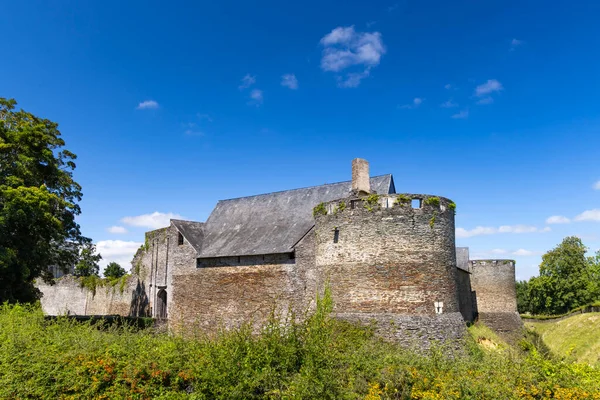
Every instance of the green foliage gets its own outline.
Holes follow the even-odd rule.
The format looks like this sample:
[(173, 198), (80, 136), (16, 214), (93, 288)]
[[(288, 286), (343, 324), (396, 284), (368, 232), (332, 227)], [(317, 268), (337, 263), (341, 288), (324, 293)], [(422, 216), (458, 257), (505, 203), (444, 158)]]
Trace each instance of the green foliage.
[(518, 305), (520, 313), (528, 312), (535, 314), (555, 315), (567, 313), (571, 310), (589, 303), (600, 298), (600, 294), (598, 281), (600, 265), (597, 261), (597, 257), (585, 257), (587, 249), (578, 237), (567, 237), (555, 248), (543, 255), (540, 267), (540, 276), (531, 278), (528, 282), (521, 282), (517, 284)]
[(433, 229), (434, 227), (437, 215), (437, 211), (434, 211), (431, 218), (430, 217), (429, 224), (430, 228)]
[(318, 215), (327, 215), (327, 211), (325, 203), (322, 202), (313, 208), (313, 216), (315, 217)]
[(404, 206), (410, 204), (411, 200), (412, 199), (408, 196), (403, 194), (401, 194), (397, 196), (394, 202), (394, 205), (399, 204), (397, 205)]
[(448, 208), (453, 211), (454, 215), (456, 215), (456, 204), (455, 202), (451, 202), (448, 204)]
[(379, 203), (380, 196), (377, 194), (371, 194), (365, 198), (363, 202), (365, 208), (370, 212), (374, 211), (375, 208), (380, 206), (379, 205), (378, 201)]
[(96, 249), (94, 243), (89, 242), (84, 244), (81, 250), (79, 260), (75, 267), (74, 274), (76, 276), (84, 277), (89, 276), (98, 276), (99, 272), (99, 267), (98, 263), (102, 258), (101, 254), (96, 253)]
[(428, 197), (428, 198), (424, 200), (424, 202), (425, 204), (430, 206), (439, 207), (440, 203), (440, 201), (439, 197)]
[(336, 214), (339, 212), (343, 212), (347, 207), (345, 201), (341, 201), (337, 206), (334, 211), (335, 215)]
[(482, 326), (470, 327), (472, 338), (462, 353), (434, 345), (429, 352), (417, 353), (375, 338), (370, 328), (360, 327), (331, 318), (331, 295), (327, 292), (318, 301), (316, 310), (301, 322), (293, 319), (282, 320), (274, 311), (258, 334), (253, 334), (250, 324), (233, 331), (222, 331), (214, 336), (166, 334), (150, 329), (140, 330), (133, 327), (76, 322), (65, 317), (46, 322), (41, 309), (29, 306), (0, 306), (0, 384), (0, 399), (27, 398), (50, 399), (65, 398), (260, 399), (484, 399), (540, 398), (545, 397), (582, 399), (600, 396), (600, 370), (585, 365), (560, 362), (543, 357), (534, 343), (524, 342), (521, 351), (510, 348)]
[(105, 268), (103, 274), (106, 278), (113, 278), (111, 279), (119, 278), (125, 275), (126, 273), (125, 269), (121, 267), (118, 263), (114, 262), (110, 262)]
[(90, 240), (81, 236), (79, 225), (75, 221), (75, 217), (81, 212), (77, 202), (81, 200), (81, 187), (73, 180), (72, 172), (75, 168), (76, 155), (63, 148), (64, 144), (56, 123), (35, 116), (23, 110), (15, 111), (16, 102), (0, 97), (0, 302), (33, 301), (40, 295), (32, 284), (38, 276), (50, 282), (49, 266), (57, 266), (65, 270), (76, 263), (79, 245)]

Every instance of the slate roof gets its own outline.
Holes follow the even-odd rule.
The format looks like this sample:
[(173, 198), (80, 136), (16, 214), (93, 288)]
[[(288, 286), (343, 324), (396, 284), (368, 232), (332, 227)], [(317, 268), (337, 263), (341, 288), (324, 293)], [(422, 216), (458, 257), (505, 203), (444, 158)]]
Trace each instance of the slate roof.
[[(198, 258), (282, 253), (291, 252), (294, 246), (314, 225), (312, 211), (314, 206), (320, 203), (348, 197), (351, 191), (351, 181), (324, 185), (219, 201), (203, 227), (203, 236), (192, 243), (198, 251)], [(371, 189), (380, 194), (388, 194), (395, 193), (395, 189), (392, 174), (370, 178)], [(192, 241), (185, 233), (187, 240)]]
[(204, 223), (198, 222), (181, 220), (171, 219), (171, 223), (173, 223), (182, 235), (186, 238), (198, 253), (200, 250), (204, 235), (203, 229)]

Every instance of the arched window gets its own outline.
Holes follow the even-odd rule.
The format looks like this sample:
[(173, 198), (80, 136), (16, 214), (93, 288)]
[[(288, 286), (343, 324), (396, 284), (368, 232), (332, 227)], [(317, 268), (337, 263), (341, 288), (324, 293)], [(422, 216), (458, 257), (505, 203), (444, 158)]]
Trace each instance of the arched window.
[(156, 314), (156, 318), (160, 320), (168, 319), (167, 318), (167, 294), (166, 290), (162, 289), (160, 289), (157, 295)]

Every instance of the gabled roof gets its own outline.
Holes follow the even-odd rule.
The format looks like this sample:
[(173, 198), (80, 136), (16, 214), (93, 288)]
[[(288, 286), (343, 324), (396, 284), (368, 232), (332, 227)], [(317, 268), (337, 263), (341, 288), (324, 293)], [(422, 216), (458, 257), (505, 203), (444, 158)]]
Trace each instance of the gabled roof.
[[(199, 258), (261, 254), (284, 253), (293, 251), (293, 247), (314, 224), (312, 212), (314, 206), (320, 203), (348, 197), (351, 192), (351, 181), (336, 183), (233, 199), (219, 201), (204, 225), (204, 236), (198, 254)], [(396, 193), (392, 176), (390, 174), (370, 178), (371, 189), (380, 194)]]
[(194, 248), (198, 253), (200, 250), (204, 235), (203, 229), (204, 223), (198, 222), (181, 220), (171, 219), (171, 223), (175, 226), (184, 237)]

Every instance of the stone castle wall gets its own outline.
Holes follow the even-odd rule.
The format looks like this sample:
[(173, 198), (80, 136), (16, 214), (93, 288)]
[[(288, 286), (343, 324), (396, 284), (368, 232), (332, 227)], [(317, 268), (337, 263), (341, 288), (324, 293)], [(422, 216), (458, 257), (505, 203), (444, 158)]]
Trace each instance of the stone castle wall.
[(475, 292), (475, 311), (479, 320), (498, 332), (517, 332), (524, 326), (517, 310), (515, 272), (515, 262), (511, 260), (470, 260), (472, 290)]
[(42, 293), (41, 303), (44, 313), (48, 315), (101, 315), (144, 316), (148, 314), (147, 301), (144, 301), (143, 291), (141, 289), (142, 284), (134, 275), (127, 278), (123, 286), (119, 281), (113, 286), (101, 286), (93, 290), (81, 286), (80, 279), (68, 275), (58, 279), (54, 285), (39, 282), (36, 286)]
[[(453, 202), (435, 195), (396, 195), (374, 196), (362, 199), (349, 199), (326, 204), (316, 216), (315, 234), (316, 240), (316, 262), (319, 288), (329, 282), (334, 302), (334, 311), (339, 318), (367, 322), (371, 320), (378, 322), (378, 329), (383, 336), (407, 343), (414, 340), (427, 343), (432, 339), (444, 340), (464, 337), (465, 325), (459, 310), (457, 291), (454, 211)], [(436, 302), (443, 307), (436, 313)]]

